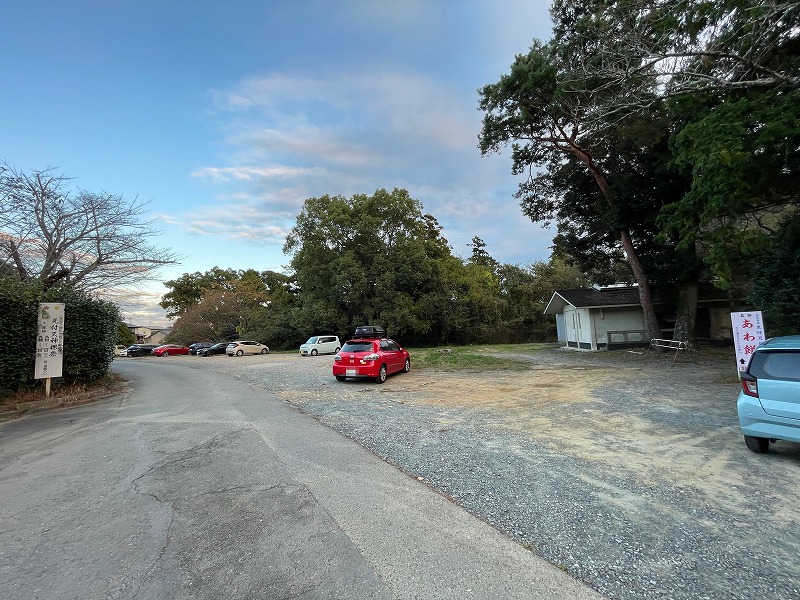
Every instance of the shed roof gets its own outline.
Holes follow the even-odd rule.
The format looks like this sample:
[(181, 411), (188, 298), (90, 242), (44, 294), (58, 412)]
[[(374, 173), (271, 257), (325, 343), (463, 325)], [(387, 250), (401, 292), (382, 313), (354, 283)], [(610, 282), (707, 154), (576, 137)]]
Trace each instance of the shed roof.
[(561, 313), (566, 305), (570, 305), (580, 308), (630, 307), (640, 307), (639, 292), (638, 287), (614, 287), (612, 288), (579, 288), (555, 291), (543, 314), (556, 314)]

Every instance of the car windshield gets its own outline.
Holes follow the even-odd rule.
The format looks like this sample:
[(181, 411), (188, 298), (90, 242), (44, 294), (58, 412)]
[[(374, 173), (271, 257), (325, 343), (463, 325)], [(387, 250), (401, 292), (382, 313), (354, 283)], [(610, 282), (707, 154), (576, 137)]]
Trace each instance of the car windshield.
[(346, 342), (342, 348), (342, 352), (371, 352), (373, 349), (373, 344), (370, 342)]
[(317, 343), (318, 337), (315, 336), (308, 339), (306, 343), (308, 344), (312, 344)]

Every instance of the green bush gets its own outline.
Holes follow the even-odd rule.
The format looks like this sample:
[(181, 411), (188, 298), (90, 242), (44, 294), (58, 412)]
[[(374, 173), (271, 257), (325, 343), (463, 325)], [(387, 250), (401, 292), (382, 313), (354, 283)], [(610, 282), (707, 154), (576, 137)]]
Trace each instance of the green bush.
[(0, 278), (0, 356), (4, 357), (0, 364), (0, 389), (15, 391), (29, 387), (35, 383), (34, 376), (38, 304), (42, 302), (61, 302), (65, 304), (64, 340), (64, 360), (61, 380), (69, 383), (94, 381), (108, 373), (116, 340), (119, 316), (117, 307), (112, 303), (94, 299), (84, 292), (71, 288), (52, 288), (45, 291), (38, 282), (21, 282), (13, 278)]

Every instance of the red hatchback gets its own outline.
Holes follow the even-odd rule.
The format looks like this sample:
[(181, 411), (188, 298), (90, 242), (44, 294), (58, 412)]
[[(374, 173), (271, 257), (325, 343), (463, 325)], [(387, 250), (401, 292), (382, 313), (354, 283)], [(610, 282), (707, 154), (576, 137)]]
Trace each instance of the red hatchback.
[(185, 355), (189, 354), (189, 347), (181, 346), (173, 344), (166, 344), (168, 345), (163, 345), (156, 348), (152, 351), (152, 354), (158, 356), (181, 355)]
[(340, 351), (335, 355), (332, 371), (338, 381), (344, 381), (348, 378), (372, 378), (378, 383), (383, 383), (389, 374), (410, 371), (411, 365), (409, 353), (396, 342), (390, 339), (370, 339), (361, 338), (346, 341)]

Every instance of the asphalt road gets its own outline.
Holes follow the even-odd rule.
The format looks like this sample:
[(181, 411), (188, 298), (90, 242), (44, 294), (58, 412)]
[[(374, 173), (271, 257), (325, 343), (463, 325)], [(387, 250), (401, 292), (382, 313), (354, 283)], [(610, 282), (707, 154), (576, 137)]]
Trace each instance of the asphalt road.
[(0, 424), (0, 597), (4, 599), (185, 598), (397, 598), (513, 598), (582, 599), (601, 598), (598, 594), (412, 478), (396, 470), (356, 444), (260, 388), (224, 374), (157, 360), (117, 362), (114, 368), (132, 381), (130, 393), (81, 407), (43, 412)]

